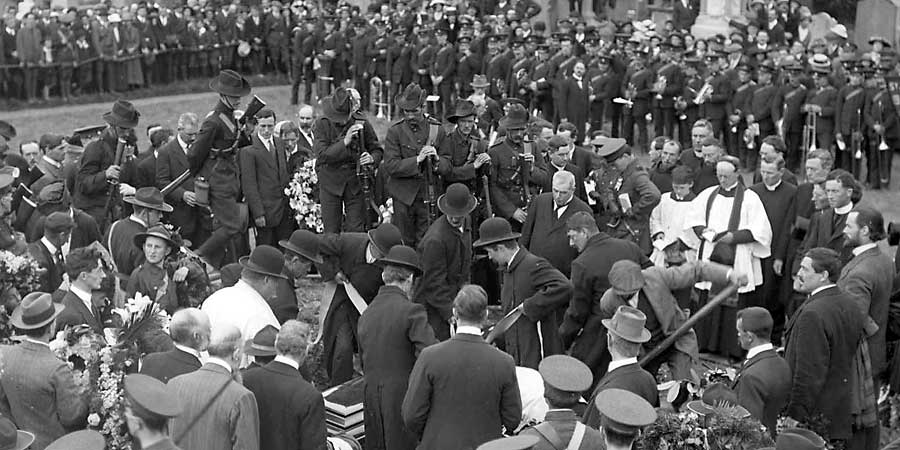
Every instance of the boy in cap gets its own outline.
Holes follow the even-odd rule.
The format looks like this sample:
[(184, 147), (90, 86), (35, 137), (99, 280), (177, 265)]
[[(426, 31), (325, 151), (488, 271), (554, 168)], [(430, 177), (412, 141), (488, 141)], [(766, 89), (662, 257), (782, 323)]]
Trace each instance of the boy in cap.
[(173, 240), (170, 232), (163, 225), (157, 225), (150, 228), (147, 232), (139, 233), (133, 237), (134, 245), (144, 254), (144, 262), (134, 269), (130, 275), (126, 288), (126, 294), (128, 298), (133, 298), (137, 292), (149, 296), (151, 300), (158, 302), (169, 314), (173, 314), (179, 306), (175, 283), (184, 281), (188, 273), (188, 267), (180, 267), (171, 276), (165, 264), (167, 258), (178, 246)]
[(540, 440), (533, 448), (539, 450), (552, 450), (565, 448), (574, 449), (592, 449), (601, 448), (603, 444), (603, 435), (597, 430), (579, 422), (579, 416), (574, 409), (580, 406), (581, 393), (589, 388), (593, 379), (590, 369), (582, 362), (572, 357), (564, 355), (553, 355), (542, 359), (538, 369), (544, 381), (544, 396), (549, 408), (546, 414), (544, 422), (532, 428), (527, 429), (521, 434), (538, 436)]
[(143, 450), (179, 450), (167, 434), (168, 420), (179, 415), (181, 411), (179, 400), (169, 387), (160, 381), (147, 375), (137, 374), (128, 374), (124, 380), (125, 405), (124, 412), (124, 417), (130, 435), (139, 442)]

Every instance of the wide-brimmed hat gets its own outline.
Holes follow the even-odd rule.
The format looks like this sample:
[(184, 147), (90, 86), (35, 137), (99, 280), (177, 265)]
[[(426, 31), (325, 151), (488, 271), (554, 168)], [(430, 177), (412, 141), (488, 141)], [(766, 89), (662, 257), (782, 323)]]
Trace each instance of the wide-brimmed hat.
[(476, 114), (475, 106), (473, 102), (468, 100), (459, 100), (456, 104), (453, 112), (447, 116), (446, 120), (452, 123), (456, 123), (458, 119), (465, 117), (471, 116), (475, 116)]
[(171, 232), (163, 225), (155, 225), (144, 232), (136, 234), (133, 239), (134, 244), (140, 249), (142, 249), (147, 238), (149, 237), (153, 237), (161, 239), (167, 243), (170, 249), (174, 249), (177, 245), (172, 238)]
[(71, 450), (75, 449), (82, 450), (103, 450), (106, 446), (106, 441), (102, 434), (94, 430), (80, 430), (65, 435), (54, 441), (44, 450)]
[(133, 196), (125, 197), (123, 200), (128, 203), (138, 206), (144, 207), (168, 213), (173, 211), (173, 207), (165, 202), (161, 191), (155, 187), (144, 187), (137, 190)]
[(512, 232), (510, 223), (504, 218), (495, 217), (485, 220), (479, 227), (479, 239), (473, 243), (473, 247), (480, 247), (502, 242), (518, 239), (522, 234)]
[(227, 69), (221, 71), (216, 77), (210, 80), (209, 85), (210, 89), (220, 94), (236, 97), (242, 97), (248, 95), (251, 91), (251, 87), (249, 81), (234, 70)]
[(0, 417), (0, 450), (23, 450), (29, 447), (33, 442), (35, 438), (34, 434), (26, 431), (18, 430), (16, 426), (12, 421), (5, 417)]
[(6, 121), (0, 120), (0, 136), (8, 140), (15, 138), (17, 134), (15, 127)]
[(400, 110), (413, 110), (423, 105), (426, 98), (426, 94), (417, 83), (410, 83), (404, 90), (395, 97), (395, 103)]
[(797, 428), (786, 428), (779, 433), (776, 440), (775, 450), (821, 450), (825, 448), (826, 444), (825, 440), (813, 431), (807, 429)]
[(65, 308), (64, 305), (53, 302), (50, 293), (34, 292), (27, 295), (23, 298), (10, 317), (10, 323), (17, 328), (23, 330), (37, 329), (52, 322)]
[(736, 393), (724, 384), (720, 383), (715, 383), (708, 386), (704, 391), (700, 400), (695, 400), (687, 403), (687, 408), (693, 412), (700, 415), (719, 414), (725, 414), (737, 418), (745, 418), (750, 416), (750, 413), (744, 408), (738, 404)]
[(278, 245), (287, 250), (296, 253), (305, 258), (317, 264), (322, 264), (323, 260), (319, 252), (319, 236), (307, 230), (297, 230), (292, 233), (289, 240), (280, 240)]
[(437, 203), (438, 209), (447, 216), (465, 216), (471, 213), (477, 205), (477, 199), (471, 193), (469, 189), (465, 184), (459, 183), (454, 183), (447, 188), (446, 192), (439, 197)]
[(331, 95), (324, 98), (320, 103), (325, 117), (331, 121), (338, 123), (345, 123), (349, 118), (352, 112), (352, 103), (350, 94), (348, 90), (342, 87), (338, 87)]
[(255, 334), (253, 339), (246, 341), (244, 348), (244, 353), (253, 356), (273, 356), (277, 354), (275, 346), (275, 341), (279, 330), (272, 325), (268, 325)]
[(529, 115), (524, 106), (516, 103), (511, 103), (508, 109), (508, 113), (503, 117), (499, 121), (500, 126), (508, 130), (513, 129), (523, 129), (527, 127), (529, 119)]
[(620, 295), (632, 294), (644, 287), (645, 281), (641, 267), (635, 262), (631, 260), (620, 260), (613, 264), (608, 275), (608, 279), (611, 288), (615, 294)]
[(131, 102), (123, 100), (117, 100), (113, 105), (111, 111), (104, 113), (103, 118), (107, 123), (115, 127), (130, 128), (134, 128), (138, 124), (140, 115)]
[(638, 343), (648, 342), (651, 337), (651, 333), (645, 328), (646, 316), (644, 313), (637, 309), (627, 305), (621, 305), (616, 311), (614, 315), (611, 319), (604, 319), (601, 321), (604, 326), (611, 333), (629, 342)]
[(419, 257), (415, 249), (404, 245), (394, 245), (384, 257), (377, 260), (378, 265), (385, 266), (397, 266), (411, 270), (418, 276), (423, 272), (419, 261)]
[(376, 228), (368, 231), (369, 240), (382, 255), (386, 254), (393, 246), (402, 244), (402, 236), (398, 228), (393, 224), (385, 222), (381, 224)]
[(871, 45), (876, 42), (880, 42), (882, 43), (884, 47), (888, 47), (889, 48), (891, 47), (891, 43), (884, 38), (885, 37), (874, 35), (876, 36), (871, 36), (868, 42)]
[(287, 277), (282, 274), (284, 262), (283, 254), (277, 249), (271, 246), (265, 245), (260, 245), (253, 250), (249, 256), (241, 257), (239, 261), (244, 270), (249, 270), (264, 275), (286, 279)]
[(490, 83), (485, 75), (478, 74), (473, 76), (473, 80), (469, 83), (472, 88), (486, 88), (490, 86)]

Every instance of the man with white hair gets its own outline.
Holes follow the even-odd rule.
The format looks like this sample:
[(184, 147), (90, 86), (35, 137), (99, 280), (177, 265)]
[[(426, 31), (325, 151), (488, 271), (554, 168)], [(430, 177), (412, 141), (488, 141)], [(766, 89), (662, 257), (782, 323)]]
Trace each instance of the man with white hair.
[(174, 349), (167, 351), (148, 354), (143, 358), (140, 373), (151, 376), (165, 383), (178, 376), (198, 370), (201, 366), (201, 352), (206, 351), (210, 338), (210, 322), (208, 316), (197, 308), (186, 308), (175, 312), (172, 316), (169, 325), (169, 333), (174, 343)]

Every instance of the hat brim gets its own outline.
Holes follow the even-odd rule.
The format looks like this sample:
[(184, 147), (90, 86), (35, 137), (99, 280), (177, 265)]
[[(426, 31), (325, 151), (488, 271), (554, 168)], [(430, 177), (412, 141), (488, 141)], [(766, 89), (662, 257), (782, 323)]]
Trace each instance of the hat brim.
[(245, 343), (244, 348), (244, 353), (251, 356), (274, 356), (278, 354), (274, 346), (272, 347), (262, 346), (258, 344), (253, 343), (251, 339)]
[(134, 205), (148, 208), (164, 212), (169, 213), (173, 211), (173, 207), (165, 202), (160, 205), (151, 204), (138, 200), (134, 197), (127, 197), (122, 199), (127, 203)]
[(402, 98), (402, 94), (395, 97), (394, 101), (397, 107), (401, 110), (413, 110), (418, 108), (425, 104), (426, 94), (423, 90), (419, 96), (418, 100), (415, 102), (405, 100), (407, 99)]
[(321, 264), (324, 262), (320, 254), (312, 255), (296, 246), (287, 240), (280, 240), (279, 245), (283, 248), (299, 255), (311, 261), (316, 264)]
[(132, 120), (127, 119), (117, 115), (111, 112), (105, 112), (102, 117), (107, 124), (117, 127), (126, 128), (134, 128), (138, 125), (139, 121), (139, 117)]
[(22, 312), (21, 308), (16, 308), (10, 317), (9, 322), (15, 327), (22, 330), (28, 330), (40, 328), (50, 323), (57, 318), (65, 308), (65, 306), (57, 303), (53, 303), (54, 313), (45, 320), (35, 324), (25, 324), (22, 320)]
[(210, 89), (220, 94), (236, 97), (243, 97), (249, 95), (251, 91), (251, 87), (249, 82), (245, 77), (241, 76), (241, 80), (242, 84), (240, 88), (228, 86), (223, 86), (219, 81), (218, 77), (212, 79), (209, 84)]
[(649, 341), (652, 337), (650, 332), (645, 328), (643, 328), (640, 337), (627, 336), (616, 331), (613, 326), (612, 319), (602, 319), (601, 321), (604, 327), (612, 334), (629, 342), (638, 343), (644, 343)]
[(509, 234), (488, 239), (478, 239), (473, 243), (473, 247), (481, 247), (507, 241), (520, 239), (521, 235), (520, 233), (513, 232), (509, 233)]
[(515, 120), (504, 117), (499, 120), (499, 126), (500, 126), (508, 130), (511, 129), (523, 129), (527, 128), (528, 124), (528, 120)]
[(283, 279), (287, 279), (287, 277), (280, 273), (274, 273), (270, 272), (266, 269), (256, 264), (251, 261), (249, 256), (244, 256), (240, 258), (239, 263), (242, 267), (244, 269), (250, 270), (259, 274), (275, 277)]
[(419, 276), (423, 273), (422, 268), (407, 261), (403, 261), (394, 259), (387, 257), (385, 257), (380, 259), (376, 260), (376, 264), (380, 266), (396, 266), (408, 269), (414, 272), (415, 276)]
[(153, 237), (161, 239), (167, 243), (170, 247), (170, 251), (176, 248), (176, 243), (170, 238), (164, 235), (154, 232), (143, 232), (135, 235), (133, 239), (134, 244), (140, 249), (142, 249), (145, 242), (148, 237)]
[(17, 437), (15, 445), (12, 449), (19, 450), (24, 450), (28, 448), (33, 443), (35, 439), (35, 435), (27, 431), (17, 430)]
[(490, 86), (490, 84), (489, 82), (481, 83), (470, 82), (470, 86), (473, 88), (486, 88)]
[[(716, 413), (716, 408), (712, 407), (701, 400), (694, 400), (687, 403), (686, 406), (689, 410), (699, 415), (704, 416)], [(726, 408), (734, 412), (732, 416), (739, 419), (748, 417), (751, 415), (747, 409), (739, 405)]]
[(465, 207), (461, 209), (455, 209), (446, 203), (446, 193), (439, 196), (437, 203), (438, 209), (447, 216), (454, 216), (456, 217), (469, 215), (477, 206), (478, 202), (476, 198), (470, 194)]
[(447, 117), (446, 120), (451, 123), (457, 123), (458, 120), (465, 117), (474, 117), (477, 113), (474, 111), (469, 111), (467, 112), (455, 112)]
[(353, 112), (348, 110), (348, 113), (341, 113), (334, 109), (332, 105), (332, 97), (330, 96), (323, 99), (320, 103), (320, 105), (323, 111), (323, 115), (329, 120), (333, 122), (341, 123), (345, 123), (350, 117)]

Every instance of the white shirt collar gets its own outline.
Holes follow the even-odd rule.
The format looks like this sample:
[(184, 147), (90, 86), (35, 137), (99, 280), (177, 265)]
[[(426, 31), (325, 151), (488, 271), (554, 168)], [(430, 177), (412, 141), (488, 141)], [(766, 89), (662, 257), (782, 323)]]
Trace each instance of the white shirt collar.
[(844, 215), (847, 214), (852, 210), (854, 206), (852, 202), (849, 203), (843, 206), (834, 208), (835, 215), (836, 214)]
[(229, 373), (233, 372), (231, 365), (226, 362), (226, 361), (222, 359), (217, 357), (210, 356), (206, 359), (206, 363), (210, 363), (218, 365), (227, 369)]
[(836, 285), (832, 283), (815, 289), (815, 290), (810, 293), (810, 296), (812, 296), (823, 290), (836, 286)]
[(626, 359), (610, 361), (607, 373), (611, 372), (616, 369), (625, 366), (638, 363), (637, 357), (631, 357)]
[(78, 298), (82, 300), (82, 301), (88, 309), (93, 315), (92, 298), (91, 293), (85, 291), (73, 285), (70, 285), (70, 291), (75, 294)]
[(58, 169), (62, 167), (62, 164), (45, 155), (42, 158), (46, 163)]
[(478, 327), (466, 325), (456, 327), (456, 334), (465, 334), (476, 335), (480, 337), (482, 336), (482, 330)]
[(779, 180), (774, 186), (770, 186), (764, 183), (764, 185), (767, 191), (772, 192), (773, 192), (781, 185), (782, 181), (783, 180)]
[(297, 370), (299, 370), (299, 363), (296, 361), (292, 359), (282, 355), (276, 355), (273, 361), (282, 363), (290, 366)]
[(55, 259), (55, 254), (57, 250), (56, 246), (51, 243), (46, 237), (42, 237), (40, 240), (41, 242), (49, 251), (54, 257)]
[(24, 340), (38, 345), (44, 346), (50, 349), (49, 343), (34, 339), (29, 337), (25, 337)]
[(516, 248), (518, 249), (515, 251), (510, 259), (507, 264), (507, 270), (509, 270), (511, 266), (511, 264), (520, 250), (520, 248)]
[(755, 356), (761, 353), (761, 352), (774, 349), (773, 344), (769, 343), (758, 345), (749, 349), (747, 353), (746, 358), (748, 360), (752, 359)]
[(186, 154), (188, 153), (188, 145), (180, 136), (180, 134), (176, 134), (176, 138), (183, 152)]
[(129, 215), (129, 219), (137, 223), (142, 225), (146, 228), (148, 227), (147, 223), (143, 220), (133, 214), (130, 217)]
[(200, 353), (200, 352), (193, 348), (182, 345), (183, 344), (174, 343), (175, 348), (184, 352), (190, 354), (194, 356), (198, 359), (198, 361), (202, 360)]
[(866, 244), (858, 246), (853, 249), (852, 250), (853, 255), (856, 256), (870, 249), (877, 247), (877, 243), (868, 243), (870, 244)]

